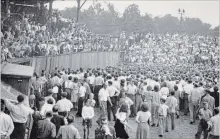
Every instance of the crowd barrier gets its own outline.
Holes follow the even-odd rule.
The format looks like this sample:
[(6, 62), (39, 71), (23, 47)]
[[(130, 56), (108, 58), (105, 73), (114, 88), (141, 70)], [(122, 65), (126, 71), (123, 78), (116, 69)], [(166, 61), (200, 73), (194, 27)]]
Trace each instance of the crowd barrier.
[(81, 67), (84, 68), (104, 68), (107, 66), (117, 66), (117, 65), (120, 61), (121, 57), (120, 52), (78, 52), (80, 53), (67, 54), (63, 55), (49, 56), (44, 56), (34, 57), (32, 60), (31, 65), (36, 68), (35, 69), (37, 73), (41, 73), (42, 70), (44, 70), (48, 73), (50, 73), (54, 71), (55, 67), (68, 69), (69, 68), (73, 70), (78, 69)]

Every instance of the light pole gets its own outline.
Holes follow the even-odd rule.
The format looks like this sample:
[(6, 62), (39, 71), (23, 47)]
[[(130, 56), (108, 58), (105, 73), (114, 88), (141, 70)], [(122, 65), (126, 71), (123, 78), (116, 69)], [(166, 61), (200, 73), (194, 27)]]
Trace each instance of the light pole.
[(185, 10), (183, 8), (182, 11), (179, 7), (178, 12), (180, 15), (180, 20), (181, 28), (181, 32), (183, 29), (183, 15), (185, 14)]

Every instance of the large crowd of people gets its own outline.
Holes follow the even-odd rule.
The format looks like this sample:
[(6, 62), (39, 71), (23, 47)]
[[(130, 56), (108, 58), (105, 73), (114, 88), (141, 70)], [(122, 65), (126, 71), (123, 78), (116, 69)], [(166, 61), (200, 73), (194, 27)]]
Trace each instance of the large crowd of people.
[[(32, 81), (31, 94), (29, 98), (30, 107), (24, 106), (23, 101), (23, 96), (18, 96), (18, 104), (14, 105), (8, 100), (1, 100), (1, 107), (1, 136), (6, 138), (10, 136), (13, 139), (24, 139), (25, 129), (25, 124), (30, 114), (33, 118), (33, 125), (31, 135), (31, 139), (42, 139), (57, 138), (68, 139), (84, 137), (85, 139), (89, 137), (90, 128), (93, 126), (92, 119), (94, 119), (94, 115), (98, 115), (97, 123), (101, 128), (95, 131), (96, 137), (107, 137), (112, 139), (119, 138), (129, 138), (128, 128), (133, 128), (129, 124), (128, 119), (134, 118), (138, 124), (136, 135), (136, 139), (145, 139), (150, 138), (150, 134), (149, 130), (153, 130), (155, 126), (159, 126), (158, 136), (161, 137), (172, 129), (175, 131), (175, 119), (181, 117), (182, 114), (189, 115), (189, 124), (196, 124), (195, 121), (199, 120), (198, 130), (195, 134), (195, 138), (199, 139), (203, 133), (204, 139), (219, 139), (219, 78), (216, 77), (218, 71), (211, 71), (208, 77), (199, 70), (180, 71), (184, 69), (173, 69), (173, 72), (167, 72), (165, 68), (163, 72), (158, 72), (152, 68), (133, 68), (129, 66), (124, 69), (113, 67), (107, 67), (104, 69), (86, 69), (80, 68), (79, 70), (63, 69), (56, 68), (52, 73), (45, 73), (43, 70), (40, 77), (35, 72)], [(82, 127), (84, 130), (84, 135), (80, 135), (78, 129), (73, 125), (75, 116), (82, 117)], [(113, 127), (107, 124), (110, 121), (115, 121), (115, 126)], [(5, 105), (11, 116), (4, 113)], [(100, 107), (99, 114), (93, 111)], [(171, 127), (167, 124), (171, 122)]]
[(118, 50), (117, 46), (117, 41), (113, 39), (112, 40), (110, 35), (99, 35), (91, 32), (85, 25), (79, 24), (72, 20), (63, 19), (58, 13), (54, 13), (50, 20), (48, 20), (46, 24), (42, 25), (39, 23), (34, 21), (34, 16), (23, 13), (21, 16), (21, 20), (10, 20), (10, 17), (6, 17), (2, 21), (3, 26), (1, 32), (2, 59), (5, 60), (9, 58), (41, 56), (54, 55), (67, 54), (76, 52), (89, 51), (111, 51)]
[[(200, 139), (202, 135), (204, 139), (218, 139), (220, 135), (219, 92), (220, 83), (219, 58), (219, 37), (195, 35), (191, 36), (181, 33), (176, 33), (158, 34), (150, 33), (144, 34), (135, 32), (128, 34), (122, 31), (118, 39), (112, 39), (110, 35), (102, 36), (91, 32), (85, 25), (81, 25), (72, 20), (64, 20), (59, 13), (54, 13), (50, 20), (45, 20), (46, 24), (42, 25), (37, 22), (33, 21), (33, 16), (23, 13), (20, 20), (11, 21), (10, 16), (1, 21), (3, 24), (1, 34), (1, 57), (3, 62), (13, 58), (67, 54), (78, 52), (95, 51), (123, 51), (125, 56), (122, 64), (117, 67), (107, 67), (103, 69), (85, 69), (81, 68), (77, 70), (55, 68), (52, 73), (34, 73), (31, 82), (29, 101), (30, 106), (24, 105), (24, 96), (19, 95), (16, 102), (6, 99), (1, 99), (0, 126), (1, 138), (8, 139), (24, 139), (26, 134), (27, 124), (30, 131), (30, 139), (70, 139), (89, 138), (91, 129), (95, 115), (98, 115), (97, 124), (101, 127), (95, 130), (95, 138), (119, 139), (125, 139), (129, 138), (128, 128), (132, 128), (127, 119), (134, 119), (138, 125), (136, 131), (136, 139), (150, 139), (150, 131), (158, 125), (158, 138), (163, 137), (165, 133), (176, 129), (175, 120), (184, 115), (189, 115), (189, 124), (194, 124), (198, 121), (198, 129), (195, 133), (195, 138)], [(82, 127), (84, 134), (80, 135), (78, 129), (74, 126), (75, 116), (82, 118)], [(109, 121), (115, 121), (114, 127), (109, 125)], [(95, 113), (94, 109), (99, 109), (99, 113)]]
[(10, 16), (2, 20), (1, 42), (2, 50), (2, 61), (4, 61), (8, 58), (40, 56), (53, 55), (66, 54), (85, 51), (125, 51), (126, 57), (125, 57), (128, 62), (148, 63), (151, 61), (158, 63), (162, 62), (165, 63), (172, 63), (172, 64), (181, 62), (186, 63), (210, 63), (213, 65), (219, 62), (219, 38), (211, 36), (194, 35), (190, 36), (186, 34), (174, 33), (161, 34), (147, 33), (147, 34), (135, 32), (130, 34), (124, 31), (120, 34), (118, 39), (113, 39), (111, 35), (99, 35), (92, 32), (84, 25), (76, 23), (75, 21), (62, 18), (59, 12), (55, 12), (51, 18), (43, 25), (42, 25), (35, 21), (33, 16), (23, 13), (21, 16), (21, 20), (9, 20)]

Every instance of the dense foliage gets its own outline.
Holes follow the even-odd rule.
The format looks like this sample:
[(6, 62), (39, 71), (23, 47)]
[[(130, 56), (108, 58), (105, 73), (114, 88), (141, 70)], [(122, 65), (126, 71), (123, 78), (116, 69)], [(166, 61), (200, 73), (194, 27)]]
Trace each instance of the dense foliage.
[[(182, 24), (179, 19), (168, 14), (162, 17), (153, 17), (149, 14), (145, 12), (145, 15), (141, 15), (138, 5), (134, 4), (129, 5), (124, 11), (124, 12), (121, 16), (115, 9), (114, 5), (108, 2), (108, 10), (104, 10), (104, 9), (100, 3), (95, 4), (97, 5), (91, 5), (88, 9), (82, 10), (81, 9), (79, 21), (81, 23), (85, 23), (89, 29), (90, 29), (94, 32), (101, 34), (107, 34), (109, 33), (113, 35), (118, 35), (120, 31), (125, 31), (129, 33), (134, 32), (141, 32), (145, 33), (147, 32), (164, 33), (169, 32), (173, 33), (180, 32), (185, 32), (188, 34), (193, 34), (198, 33), (196, 34), (206, 35), (213, 34), (217, 35), (219, 27), (212, 29), (210, 24), (204, 23), (198, 18), (192, 18), (184, 17)], [(76, 7), (72, 8), (67, 8), (61, 12), (64, 18), (76, 19)]]

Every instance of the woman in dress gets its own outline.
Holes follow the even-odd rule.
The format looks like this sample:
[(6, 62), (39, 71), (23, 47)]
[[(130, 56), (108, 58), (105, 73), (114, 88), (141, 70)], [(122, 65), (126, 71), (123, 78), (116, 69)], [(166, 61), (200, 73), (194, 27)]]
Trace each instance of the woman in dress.
[(124, 102), (118, 110), (116, 114), (116, 119), (117, 119), (114, 126), (116, 133), (116, 137), (122, 139), (128, 139), (129, 137), (125, 129), (125, 126), (128, 126), (129, 127), (126, 121), (128, 116), (128, 104), (125, 103)]
[(141, 107), (141, 111), (138, 112), (136, 117), (136, 121), (138, 124), (136, 135), (136, 139), (148, 139), (149, 137), (149, 124), (151, 120), (151, 112), (150, 114), (149, 109), (147, 103), (143, 103)]

